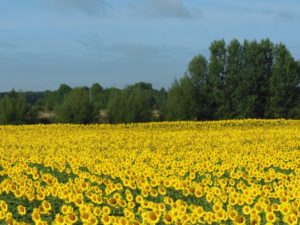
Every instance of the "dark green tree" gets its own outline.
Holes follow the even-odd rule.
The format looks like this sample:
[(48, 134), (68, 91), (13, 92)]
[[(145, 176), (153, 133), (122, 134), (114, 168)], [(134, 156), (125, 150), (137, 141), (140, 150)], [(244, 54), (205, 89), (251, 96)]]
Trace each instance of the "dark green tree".
[(56, 112), (57, 118), (56, 118), (58, 122), (65, 123), (74, 123), (78, 124), (80, 123), (85, 124), (92, 123), (94, 120), (94, 110), (89, 98), (89, 93), (86, 89), (80, 88), (76, 88), (67, 94), (66, 93), (63, 103), (59, 106), (57, 107)]
[(115, 123), (145, 122), (152, 121), (153, 118), (152, 115), (155, 104), (155, 100), (153, 92), (152, 85), (148, 83), (141, 82), (133, 85), (127, 86), (124, 90), (120, 91), (113, 91), (108, 103), (108, 111), (109, 117), (110, 122)]
[(230, 43), (227, 47), (227, 73), (225, 79), (225, 86), (226, 84), (225, 93), (225, 103), (224, 118), (228, 119), (231, 118), (238, 118), (241, 113), (243, 109), (240, 104), (243, 100), (244, 85), (243, 78), (244, 74), (242, 73), (244, 66), (244, 61), (243, 46), (238, 40), (234, 39)]
[(153, 108), (155, 104), (155, 99), (153, 95), (153, 91), (152, 86), (151, 84), (141, 82), (128, 87), (123, 91), (124, 96), (126, 100), (125, 101), (125, 122), (148, 122), (152, 120), (152, 116)]
[(179, 80), (179, 81), (175, 80), (170, 89), (168, 93), (167, 98), (165, 109), (165, 115), (167, 120), (196, 120), (199, 112), (197, 100), (197, 91), (195, 87), (191, 78), (187, 74)]
[(94, 83), (91, 87), (90, 89), (91, 95), (91, 100), (94, 101), (94, 99), (98, 97), (102, 92), (103, 91), (103, 87), (98, 83)]
[(44, 110), (47, 111), (52, 111), (64, 102), (64, 97), (72, 91), (72, 88), (69, 86), (65, 84), (61, 84), (58, 89), (59, 90), (54, 91), (50, 91), (48, 90), (44, 92)]
[(108, 108), (108, 104), (111, 94), (114, 90), (114, 88), (106, 88), (108, 89), (104, 89), (94, 102), (96, 108), (101, 109), (106, 109)]
[(99, 121), (100, 119), (100, 110), (102, 107), (102, 96), (103, 88), (99, 83), (95, 83), (88, 89), (89, 93), (89, 97), (90, 101), (93, 105), (94, 109), (94, 113), (96, 116), (96, 118), (95, 119)]
[(270, 78), (272, 73), (273, 61), (273, 45), (268, 39), (262, 41), (259, 43), (256, 41), (248, 42), (250, 41), (244, 41), (244, 61), (240, 86), (239, 92), (243, 98), (240, 101), (237, 107), (238, 113), (237, 117), (242, 118), (264, 118), (266, 113), (266, 107), (269, 94), (268, 82)]
[(209, 98), (208, 91), (208, 64), (207, 60), (204, 56), (200, 55), (196, 55), (191, 61), (188, 66), (188, 75), (190, 78), (192, 82), (192, 87), (190, 87), (192, 91), (195, 96), (196, 103), (196, 116), (197, 120), (205, 120), (210, 118), (212, 112), (210, 108)]
[(167, 90), (164, 88), (162, 88), (158, 90), (153, 90), (154, 93), (153, 94), (155, 101), (154, 109), (159, 110), (161, 110), (165, 103), (167, 96)]
[(61, 84), (58, 89), (57, 92), (59, 96), (63, 97), (68, 94), (72, 91), (72, 88), (66, 84)]
[(226, 45), (224, 39), (219, 41), (215, 41), (211, 44), (210, 48), (210, 59), (208, 77), (208, 85), (209, 101), (210, 105), (209, 107), (212, 114), (212, 119), (219, 119), (223, 117), (225, 110), (225, 84), (227, 59), (226, 56)]
[(53, 111), (56, 106), (59, 105), (60, 100), (59, 100), (58, 96), (57, 91), (53, 91), (47, 90), (48, 91), (44, 91), (43, 96), (44, 94), (44, 105), (45, 111)]
[(270, 96), (268, 104), (268, 109), (267, 116), (274, 118), (289, 118), (292, 109), (296, 107), (297, 103), (297, 86), (300, 82), (300, 75), (297, 66), (296, 62), (288, 50), (283, 44), (278, 44), (275, 49), (275, 56), (274, 69), (269, 81), (270, 92)]
[[(296, 87), (296, 92), (295, 107), (292, 109), (290, 114), (291, 118), (300, 119), (300, 81), (299, 81)], [(297, 61), (297, 76), (300, 77), (300, 61)]]
[(31, 106), (31, 105), (27, 103), (25, 96), (23, 93), (12, 90), (11, 92), (10, 92), (0, 99), (0, 123), (3, 124), (16, 124), (14, 125), (21, 124), (33, 123), (36, 121), (37, 113), (36, 109)]
[(157, 105), (154, 92), (151, 84), (142, 82), (128, 86), (122, 90), (117, 89), (111, 92), (111, 95), (108, 104), (108, 109), (109, 121), (112, 123), (119, 123), (142, 122), (147, 122), (153, 120), (153, 111)]
[(197, 55), (192, 59), (188, 65), (188, 73), (191, 78), (193, 83), (196, 88), (198, 88), (207, 84), (208, 80), (208, 64), (207, 60), (204, 56), (200, 55)]
[(255, 104), (254, 113), (255, 118), (263, 118), (266, 116), (267, 104), (269, 96), (269, 80), (272, 74), (273, 67), (274, 53), (274, 46), (272, 42), (268, 39), (267, 39), (260, 41), (259, 46), (258, 54), (256, 57), (256, 69), (254, 74), (255, 80), (254, 84), (255, 82), (254, 88), (256, 95), (256, 100)]
[(155, 105), (154, 103), (153, 110), (154, 108), (153, 115), (153, 120), (156, 121), (163, 121), (165, 117), (164, 111), (165, 103), (166, 105), (167, 96), (167, 92), (164, 87), (159, 90), (153, 90), (153, 94)]
[(112, 88), (110, 92), (110, 95), (107, 106), (108, 112), (108, 116), (110, 124), (111, 123), (124, 123), (125, 121), (125, 99), (122, 93), (122, 90), (116, 88)]

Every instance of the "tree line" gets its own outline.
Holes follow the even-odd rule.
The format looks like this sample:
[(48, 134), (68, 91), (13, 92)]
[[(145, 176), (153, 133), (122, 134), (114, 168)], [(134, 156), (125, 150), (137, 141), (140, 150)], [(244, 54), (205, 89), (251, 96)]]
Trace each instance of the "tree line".
[(17, 92), (13, 90), (8, 93), (0, 93), (0, 124), (61, 123), (124, 123), (137, 122), (187, 120), (208, 120), (254, 118), (273, 118), (300, 119), (300, 62), (294, 59), (292, 55), (284, 44), (274, 44), (268, 39), (259, 41), (242, 41), (234, 40), (227, 44), (222, 40), (213, 41), (209, 47), (210, 53), (209, 59), (201, 55), (195, 56), (187, 66), (187, 71), (182, 78), (175, 80), (168, 90), (163, 89), (157, 90), (149, 83), (141, 82), (130, 85), (122, 89), (116, 88), (103, 88), (98, 82), (89, 87), (79, 87), (73, 88), (63, 83), (56, 91), (32, 92)]

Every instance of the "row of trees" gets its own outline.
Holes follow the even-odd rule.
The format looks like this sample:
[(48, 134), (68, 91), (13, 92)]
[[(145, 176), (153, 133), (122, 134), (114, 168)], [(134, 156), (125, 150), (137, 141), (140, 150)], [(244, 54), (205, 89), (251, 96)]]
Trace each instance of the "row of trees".
[(29, 92), (24, 93), (12, 91), (8, 93), (2, 93), (0, 99), (0, 124), (45, 123), (53, 122), (74, 123), (121, 123), (172, 120), (205, 120), (247, 118), (300, 118), (300, 63), (294, 59), (284, 44), (275, 45), (268, 39), (259, 42), (246, 40), (242, 43), (237, 40), (233, 40), (227, 46), (224, 40), (214, 41), (210, 47), (210, 57), (208, 61), (203, 55), (195, 56), (188, 65), (187, 71), (183, 77), (173, 83), (169, 90), (162, 89), (158, 90), (154, 89), (151, 84), (142, 82), (127, 86), (123, 89), (113, 88), (103, 88), (100, 84), (96, 83), (89, 87), (72, 88), (67, 85), (62, 84), (57, 91)]
[(103, 89), (101, 85), (96, 83), (89, 87), (80, 87), (72, 88), (65, 84), (60, 85), (59, 90), (40, 92), (17, 92), (14, 90), (8, 93), (2, 93), (2, 97), (0, 97), (0, 124), (20, 124), (43, 123), (81, 123), (85, 124), (92, 123), (119, 123), (159, 121), (163, 120), (161, 110), (166, 100), (167, 93), (163, 88), (160, 90), (152, 89), (152, 84), (141, 82), (126, 87), (125, 89), (111, 88)]
[(242, 44), (237, 40), (233, 40), (227, 46), (223, 40), (213, 42), (210, 47), (210, 58), (208, 63), (205, 57), (200, 55), (193, 58), (188, 67), (188, 72), (179, 81), (175, 81), (168, 93), (167, 108), (167, 118), (176, 120), (179, 119), (183, 120), (198, 119), (198, 120), (209, 119), (250, 118), (299, 118), (300, 94), (300, 62), (295, 61), (288, 49), (282, 44), (275, 45), (268, 39), (260, 42), (254, 41), (250, 42), (246, 40)]

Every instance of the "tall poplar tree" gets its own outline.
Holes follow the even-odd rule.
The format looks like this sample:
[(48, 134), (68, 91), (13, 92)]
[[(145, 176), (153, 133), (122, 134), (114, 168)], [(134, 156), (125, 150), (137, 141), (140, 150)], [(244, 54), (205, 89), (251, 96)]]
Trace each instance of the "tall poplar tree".
[(210, 59), (208, 77), (208, 88), (210, 107), (212, 114), (212, 119), (217, 119), (221, 118), (224, 114), (225, 108), (225, 88), (226, 66), (226, 45), (224, 39), (219, 41), (215, 41), (211, 44), (210, 48)]
[(274, 69), (271, 77), (269, 82), (270, 92), (270, 96), (268, 104), (268, 109), (267, 116), (274, 118), (289, 118), (290, 113), (293, 108), (296, 107), (297, 101), (297, 86), (300, 82), (300, 75), (297, 69), (297, 64), (284, 44), (278, 44), (275, 49), (275, 56)]

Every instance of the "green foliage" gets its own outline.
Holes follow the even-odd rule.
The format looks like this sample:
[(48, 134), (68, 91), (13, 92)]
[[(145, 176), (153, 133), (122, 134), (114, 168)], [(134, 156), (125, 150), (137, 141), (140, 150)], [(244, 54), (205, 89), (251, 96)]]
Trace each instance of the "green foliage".
[(268, 40), (264, 40), (259, 43), (255, 41), (251, 42), (245, 41), (244, 44), (244, 54), (245, 64), (244, 77), (242, 77), (246, 92), (245, 95), (245, 100), (242, 105), (245, 108), (244, 113), (242, 110), (242, 116), (245, 117), (262, 118), (265, 116), (267, 99), (268, 99), (268, 81), (272, 75), (273, 55), (272, 48), (273, 50), (273, 44)]
[(242, 44), (238, 40), (234, 39), (230, 43), (227, 47), (227, 73), (225, 79), (226, 86), (225, 93), (226, 100), (225, 104), (226, 118), (234, 118), (238, 117), (242, 113), (243, 109), (240, 105), (243, 100), (243, 93), (245, 90), (243, 86), (246, 84), (242, 82), (243, 75), (244, 74), (240, 72), (243, 71), (244, 65), (244, 60), (243, 62), (244, 54), (244, 49)]
[(152, 120), (152, 112), (156, 103), (153, 92), (152, 85), (150, 84), (141, 82), (127, 87), (123, 90), (116, 89), (112, 91), (108, 104), (108, 108), (109, 120), (111, 123), (115, 123), (144, 122), (148, 122)]
[[(96, 103), (101, 102), (98, 100), (100, 100), (102, 92), (103, 92), (103, 87), (98, 83), (96, 83), (92, 85), (89, 91), (90, 91), (90, 99), (93, 103), (94, 104), (98, 106), (100, 106)], [(98, 109), (101, 107), (97, 107)]]
[(0, 100), (0, 124), (19, 124), (34, 123), (36, 119), (37, 113), (37, 111), (27, 102), (25, 97), (24, 94), (16, 92), (13, 89), (12, 91), (8, 93), (3, 97)]
[(297, 65), (293, 58), (289, 52), (284, 45), (281, 44), (276, 46), (275, 53), (275, 61), (274, 66), (273, 73), (269, 81), (270, 93), (270, 98), (268, 104), (269, 104), (268, 113), (268, 117), (275, 117), (289, 118), (290, 116), (291, 110), (295, 107), (296, 103), (297, 95), (297, 85), (300, 79), (299, 74), (297, 70)]
[(72, 88), (65, 84), (61, 84), (57, 91), (50, 91), (48, 90), (43, 93), (44, 95), (44, 109), (47, 111), (51, 111), (55, 109), (55, 108), (63, 103), (65, 95), (69, 94), (72, 90)]
[(193, 83), (196, 88), (201, 88), (201, 86), (203, 86), (207, 85), (208, 79), (208, 64), (207, 60), (204, 56), (200, 55), (196, 55), (191, 61), (188, 66), (188, 71), (189, 75), (191, 78)]
[(155, 101), (152, 95), (152, 86), (151, 84), (143, 83), (139, 83), (132, 86), (127, 87), (124, 91), (125, 99), (126, 97), (125, 106), (125, 122), (148, 122), (152, 120), (152, 111)]
[(259, 43), (256, 41), (250, 42), (246, 40), (242, 45), (237, 40), (233, 40), (228, 47), (226, 85), (226, 106), (225, 104), (226, 111), (225, 115), (228, 115), (228, 118), (261, 118), (265, 117), (266, 109), (267, 111), (266, 105), (269, 95), (269, 91), (268, 82), (272, 74), (273, 60), (273, 44), (268, 40), (263, 40)]
[(197, 91), (194, 85), (192, 79), (188, 76), (186, 75), (178, 81), (176, 79), (169, 91), (167, 96), (166, 107), (165, 111), (166, 115), (165, 115), (167, 120), (195, 120), (197, 117), (198, 112), (197, 105), (198, 107), (197, 100)]
[(57, 122), (68, 123), (80, 123), (85, 124), (93, 122), (94, 118), (94, 110), (93, 106), (90, 101), (89, 92), (86, 90), (82, 88), (75, 88), (65, 96), (64, 100), (62, 104), (56, 108), (57, 120)]
[(215, 41), (211, 44), (210, 48), (210, 59), (208, 77), (208, 91), (209, 95), (208, 100), (209, 101), (212, 114), (212, 119), (220, 119), (224, 113), (225, 108), (225, 88), (226, 66), (226, 62), (227, 58), (226, 51), (226, 45), (224, 39), (219, 41)]
[(192, 93), (190, 94), (194, 95), (196, 102), (192, 102), (195, 108), (195, 115), (194, 115), (197, 120), (206, 120), (211, 118), (212, 110), (213, 110), (210, 106), (208, 88), (208, 63), (207, 59), (203, 56), (199, 55), (194, 57), (191, 61), (188, 66), (188, 74), (192, 82), (192, 86), (191, 89)]
[(65, 84), (61, 84), (58, 90), (57, 91), (58, 95), (63, 98), (65, 95), (69, 94), (72, 90), (73, 89), (69, 86)]
[(161, 90), (157, 90), (153, 89), (153, 93), (152, 94), (155, 102), (154, 107), (154, 109), (160, 110), (165, 104), (167, 96), (167, 91), (163, 88), (159, 89)]
[(151, 84), (142, 82), (127, 86), (123, 89), (111, 88), (103, 88), (99, 83), (95, 83), (90, 87), (85, 87), (72, 89), (69, 85), (63, 84), (55, 91), (17, 93), (13, 91), (8, 94), (4, 93), (0, 94), (0, 124), (20, 124), (37, 122), (37, 113), (39, 122), (52, 122), (56, 114), (56, 122), (73, 123), (83, 123), (102, 122), (119, 123), (142, 122), (168, 120), (202, 120), (248, 118), (300, 118), (300, 62), (295, 60), (284, 44), (275, 45), (268, 39), (260, 41), (250, 41), (246, 40), (242, 42), (234, 39), (227, 46), (224, 40), (213, 41), (209, 48), (210, 52), (209, 62), (203, 55), (198, 55), (192, 58), (183, 77), (174, 81), (169, 90), (162, 89), (158, 90), (152, 88)]
[(232, 40), (227, 47), (224, 40), (214, 41), (210, 47), (210, 59), (208, 64), (204, 56), (197, 56), (192, 59), (188, 66), (188, 72), (182, 79), (174, 82), (168, 93), (168, 98), (165, 107), (165, 112), (167, 120), (190, 120), (196, 117), (198, 120), (217, 119), (252, 118), (300, 118), (300, 63), (295, 61), (285, 46), (281, 44), (275, 47), (270, 40), (266, 39), (259, 42), (245, 40), (242, 44), (237, 40)]
[(125, 100), (121, 90), (117, 89), (112, 89), (110, 93), (110, 95), (107, 107), (108, 110), (109, 120), (110, 123), (120, 123), (124, 122), (124, 110), (125, 106), (124, 101)]

